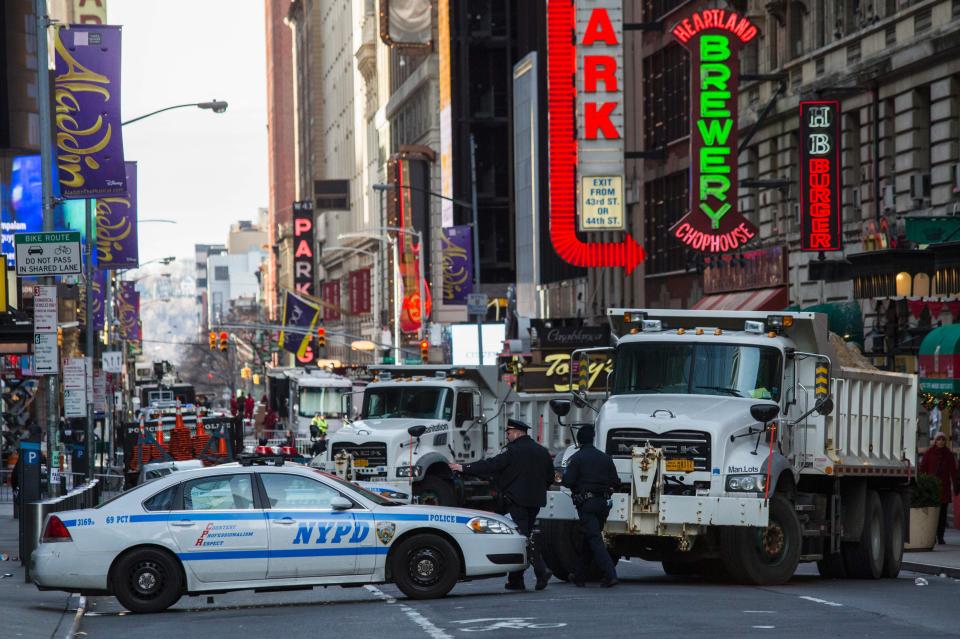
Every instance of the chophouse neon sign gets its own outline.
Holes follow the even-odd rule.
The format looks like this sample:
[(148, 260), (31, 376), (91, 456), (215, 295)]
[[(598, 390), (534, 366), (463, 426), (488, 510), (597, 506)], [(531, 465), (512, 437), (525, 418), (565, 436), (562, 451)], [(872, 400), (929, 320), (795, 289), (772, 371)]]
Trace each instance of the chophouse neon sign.
[(670, 229), (674, 237), (694, 250), (716, 253), (739, 249), (757, 234), (757, 228), (739, 213), (737, 169), (739, 57), (741, 47), (757, 36), (757, 29), (748, 18), (723, 9), (701, 10), (677, 24), (672, 30), (673, 35), (690, 52), (691, 72), (691, 157), (690, 210)]

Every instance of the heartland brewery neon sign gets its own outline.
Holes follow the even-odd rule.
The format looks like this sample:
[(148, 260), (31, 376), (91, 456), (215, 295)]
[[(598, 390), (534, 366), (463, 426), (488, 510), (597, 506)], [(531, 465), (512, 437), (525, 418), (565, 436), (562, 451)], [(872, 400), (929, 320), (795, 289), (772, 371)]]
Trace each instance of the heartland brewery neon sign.
[(739, 54), (741, 47), (758, 35), (757, 27), (747, 18), (723, 9), (701, 10), (677, 24), (672, 30), (673, 35), (690, 52), (691, 74), (691, 157), (690, 210), (670, 229), (673, 236), (692, 249), (714, 253), (739, 249), (757, 235), (757, 228), (738, 212), (737, 139), (739, 72)]

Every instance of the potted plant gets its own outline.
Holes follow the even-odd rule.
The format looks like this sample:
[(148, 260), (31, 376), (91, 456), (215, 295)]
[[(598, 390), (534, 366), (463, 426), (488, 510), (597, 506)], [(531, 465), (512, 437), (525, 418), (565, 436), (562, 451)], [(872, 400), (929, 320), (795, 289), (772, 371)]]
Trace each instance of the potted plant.
[(920, 473), (917, 477), (912, 493), (910, 515), (909, 543), (904, 546), (905, 550), (932, 550), (935, 544), (937, 523), (940, 506), (940, 483), (938, 478), (932, 475)]

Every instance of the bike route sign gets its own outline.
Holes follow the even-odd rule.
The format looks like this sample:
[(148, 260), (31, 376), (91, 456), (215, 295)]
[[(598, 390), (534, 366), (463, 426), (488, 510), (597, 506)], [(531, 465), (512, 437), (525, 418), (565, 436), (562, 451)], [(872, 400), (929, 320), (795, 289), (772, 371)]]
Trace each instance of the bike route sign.
[(14, 234), (17, 272), (17, 277), (69, 275), (81, 273), (81, 264), (80, 233), (76, 231), (67, 232), (18, 233)]

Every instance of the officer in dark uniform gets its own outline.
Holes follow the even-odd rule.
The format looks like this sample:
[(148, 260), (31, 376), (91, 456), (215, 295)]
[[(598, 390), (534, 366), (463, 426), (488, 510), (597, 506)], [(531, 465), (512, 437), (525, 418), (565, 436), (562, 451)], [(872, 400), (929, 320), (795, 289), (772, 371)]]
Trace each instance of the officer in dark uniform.
[[(505, 500), (506, 511), (517, 525), (519, 531), (530, 539), (535, 520), (541, 507), (546, 506), (546, 493), (554, 479), (554, 471), (550, 453), (527, 435), (530, 426), (520, 421), (509, 418), (506, 433), (508, 444), (498, 456), (468, 464), (449, 464), (451, 470), (471, 475), (496, 478), (501, 493)], [(535, 544), (528, 542), (530, 561), (536, 576), (536, 590), (543, 590), (552, 575), (546, 567)], [(510, 573), (505, 588), (509, 590), (524, 590), (523, 570)]]
[(582, 534), (582, 546), (580, 554), (580, 565), (572, 580), (579, 588), (584, 585), (587, 566), (591, 557), (603, 573), (601, 586), (612, 587), (618, 583), (615, 567), (602, 539), (602, 531), (610, 510), (608, 503), (609, 495), (620, 483), (614, 462), (610, 456), (593, 446), (595, 431), (593, 426), (588, 425), (580, 428), (576, 435), (579, 449), (569, 460), (562, 482), (563, 486), (570, 489), (573, 494), (573, 502), (577, 508)]

